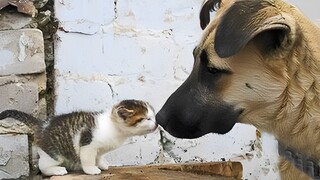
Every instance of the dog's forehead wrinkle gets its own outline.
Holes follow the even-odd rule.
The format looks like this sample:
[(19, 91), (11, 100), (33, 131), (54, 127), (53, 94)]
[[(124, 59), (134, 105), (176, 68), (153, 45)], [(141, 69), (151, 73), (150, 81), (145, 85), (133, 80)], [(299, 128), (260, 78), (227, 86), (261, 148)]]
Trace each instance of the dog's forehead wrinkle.
[(232, 71), (232, 67), (229, 64), (230, 58), (225, 58), (223, 59), (218, 56), (214, 50), (213, 45), (213, 43), (211, 43), (206, 50), (209, 62), (208, 60), (208, 66), (214, 67), (218, 69)]

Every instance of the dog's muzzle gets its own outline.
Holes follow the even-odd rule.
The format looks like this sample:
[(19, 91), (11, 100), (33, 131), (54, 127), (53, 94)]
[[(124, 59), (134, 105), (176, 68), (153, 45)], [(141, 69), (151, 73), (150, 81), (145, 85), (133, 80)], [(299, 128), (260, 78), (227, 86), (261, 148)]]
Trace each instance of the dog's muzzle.
[(215, 98), (218, 97), (211, 94), (204, 94), (202, 90), (194, 88), (187, 82), (186, 82), (176, 90), (168, 99), (156, 116), (156, 122), (160, 125), (168, 132), (172, 135), (179, 138), (197, 138), (209, 133), (215, 133), (224, 134), (230, 131), (237, 121), (239, 116), (242, 111), (236, 110), (233, 106), (226, 103), (221, 100)]

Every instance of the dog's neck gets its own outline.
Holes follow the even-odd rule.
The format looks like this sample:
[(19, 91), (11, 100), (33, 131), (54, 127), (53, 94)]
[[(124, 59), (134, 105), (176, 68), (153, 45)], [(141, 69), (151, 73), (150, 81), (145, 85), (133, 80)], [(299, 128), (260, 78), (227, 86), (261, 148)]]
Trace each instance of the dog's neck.
[(291, 163), (298, 169), (302, 171), (314, 179), (320, 179), (320, 173), (319, 160), (317, 160), (310, 158), (304, 154), (300, 153), (289, 147), (287, 147), (279, 141), (278, 145), (278, 149), (279, 155), (283, 157), (289, 161)]
[[(291, 61), (288, 61), (287, 70), (287, 83), (285, 88), (279, 97), (279, 101), (275, 101), (277, 112), (276, 117), (271, 119), (269, 129), (264, 130), (270, 130), (275, 135), (277, 139), (284, 143), (286, 147), (294, 147), (295, 150), (308, 157), (311, 157), (317, 160), (320, 160), (320, 70), (320, 58), (320, 53), (308, 48), (311, 47), (320, 47), (319, 45), (314, 44), (313, 39), (318, 39), (318, 37), (314, 37), (315, 33), (309, 32), (305, 32), (303, 37), (309, 37), (303, 39), (311, 39), (311, 41), (303, 41), (296, 46), (300, 46), (292, 53)], [(261, 129), (265, 129), (264, 125)], [(310, 28), (317, 32), (317, 31), (310, 27)]]

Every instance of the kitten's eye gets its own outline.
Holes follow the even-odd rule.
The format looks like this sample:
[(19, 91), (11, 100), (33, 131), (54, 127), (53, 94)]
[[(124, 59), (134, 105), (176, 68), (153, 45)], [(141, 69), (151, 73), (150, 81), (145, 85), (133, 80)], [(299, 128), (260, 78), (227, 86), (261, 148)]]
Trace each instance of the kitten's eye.
[(137, 124), (138, 123), (144, 120), (144, 118), (141, 118), (137, 120)]
[(147, 120), (153, 120), (151, 118), (147, 118)]

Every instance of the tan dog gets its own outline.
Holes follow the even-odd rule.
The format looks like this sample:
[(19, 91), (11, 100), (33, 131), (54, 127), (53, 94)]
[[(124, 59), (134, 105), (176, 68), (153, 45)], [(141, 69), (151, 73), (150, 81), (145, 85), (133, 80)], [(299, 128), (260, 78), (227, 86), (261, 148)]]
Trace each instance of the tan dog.
[[(217, 133), (224, 134), (231, 130), (235, 123), (241, 123), (252, 124), (260, 130), (272, 133), (283, 144), (284, 148), (288, 149), (287, 154), (293, 153), (291, 157), (294, 164), (284, 160), (280, 166), (281, 175), (282, 179), (307, 179), (311, 177), (319, 178), (320, 146), (320, 29), (300, 12), (296, 7), (280, 0), (242, 0), (237, 1), (227, 0), (208, 0), (203, 5), (200, 15), (201, 26), (204, 30), (202, 39), (194, 51), (194, 67), (189, 77), (169, 98), (156, 117), (158, 123), (174, 136), (182, 138), (196, 138), (208, 133)], [(210, 21), (209, 11), (213, 8), (217, 10), (215, 18)], [(310, 176), (295, 168), (294, 163), (302, 170), (310, 175)], [(300, 152), (298, 156), (294, 156), (296, 152)]]

